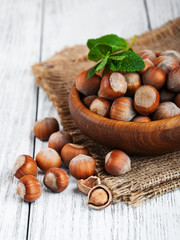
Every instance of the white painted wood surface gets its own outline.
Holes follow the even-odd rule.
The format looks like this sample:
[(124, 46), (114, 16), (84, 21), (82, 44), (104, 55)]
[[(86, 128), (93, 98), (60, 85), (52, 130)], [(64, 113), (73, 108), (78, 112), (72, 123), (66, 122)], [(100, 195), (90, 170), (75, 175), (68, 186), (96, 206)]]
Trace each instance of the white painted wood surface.
[[(140, 0), (110, 0), (31, 0), (6, 1), (0, 0), (0, 98), (1, 102), (0, 115), (0, 127), (1, 131), (0, 144), (1, 155), (0, 176), (0, 239), (27, 239), (38, 239), (68, 239), (86, 240), (93, 239), (120, 239), (125, 240), (129, 239), (168, 240), (173, 239), (178, 240), (180, 235), (180, 190), (163, 195), (140, 207), (134, 209), (122, 203), (109, 206), (106, 210), (97, 211), (88, 209), (85, 204), (87, 198), (76, 190), (76, 182), (71, 176), (71, 182), (67, 189), (59, 194), (54, 194), (48, 191), (43, 187), (43, 193), (41, 198), (32, 204), (23, 203), (15, 194), (17, 180), (12, 178), (12, 167), (17, 156), (22, 153), (33, 155), (33, 151), (37, 152), (41, 149), (47, 147), (47, 143), (36, 140), (34, 145), (32, 131), (37, 109), (37, 118), (52, 116), (58, 117), (54, 108), (41, 89), (37, 97), (37, 89), (30, 71), (30, 65), (40, 60), (46, 59), (65, 46), (80, 43), (85, 43), (88, 38), (110, 33), (115, 33), (123, 37), (127, 37), (147, 31), (149, 26), (153, 28), (157, 27), (171, 19), (180, 16), (180, 5), (178, 0), (150, 0), (146, 1)], [(38, 178), (42, 181), (43, 175), (39, 174)], [(38, 96), (38, 105), (35, 101)]]

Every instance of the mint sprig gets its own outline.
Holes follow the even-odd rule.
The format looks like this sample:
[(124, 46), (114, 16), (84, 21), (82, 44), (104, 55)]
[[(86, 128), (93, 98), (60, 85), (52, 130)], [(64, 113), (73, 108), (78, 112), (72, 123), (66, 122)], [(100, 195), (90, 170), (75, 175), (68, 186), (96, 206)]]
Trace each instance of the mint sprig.
[(120, 71), (120, 70), (129, 72), (134, 71), (139, 71), (145, 67), (144, 61), (142, 59), (139, 55), (132, 50), (132, 47), (136, 39), (135, 35), (133, 39), (129, 46), (128, 45), (126, 40), (117, 36), (117, 35), (113, 34), (109, 34), (96, 39), (90, 39), (87, 41), (87, 45), (90, 51), (89, 52), (88, 56), (89, 60), (93, 61), (98, 62), (94, 67), (89, 70), (88, 74), (88, 78), (92, 77), (96, 72), (101, 72), (103, 68), (107, 68), (113, 71)]

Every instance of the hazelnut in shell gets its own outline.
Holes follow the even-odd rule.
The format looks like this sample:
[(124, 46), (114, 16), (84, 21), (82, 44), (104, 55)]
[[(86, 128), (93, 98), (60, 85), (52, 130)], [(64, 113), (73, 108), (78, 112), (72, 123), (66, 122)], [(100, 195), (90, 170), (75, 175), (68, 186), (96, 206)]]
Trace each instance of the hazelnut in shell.
[(48, 147), (53, 149), (57, 151), (60, 155), (62, 149), (65, 144), (72, 142), (72, 139), (70, 135), (66, 132), (62, 131), (59, 131), (54, 133), (50, 136), (48, 144)]
[(14, 176), (19, 179), (24, 176), (27, 175), (31, 175), (36, 176), (38, 171), (36, 162), (35, 161), (31, 156), (27, 155), (19, 155), (17, 159), (14, 166)]
[(174, 69), (168, 74), (167, 84), (167, 88), (169, 91), (176, 92), (180, 92), (180, 67), (178, 67)]
[(111, 107), (110, 112), (110, 118), (115, 120), (122, 121), (131, 121), (134, 117), (136, 114), (136, 113), (133, 106), (133, 100), (129, 97), (120, 97), (116, 99), (115, 99)]
[(89, 95), (91, 96), (87, 96), (83, 98), (83, 102), (86, 107), (89, 108), (92, 102), (96, 97), (97, 99), (97, 95)]
[(41, 184), (38, 179), (34, 176), (30, 175), (26, 175), (21, 178), (20, 179), (17, 185), (17, 193), (24, 201), (28, 202), (32, 202), (36, 200), (41, 196), (42, 192), (42, 188)]
[(59, 130), (59, 126), (58, 121), (54, 118), (50, 117), (46, 117), (48, 118), (45, 118), (41, 120), (39, 120), (35, 123), (34, 128), (34, 133), (35, 137), (36, 137), (41, 140), (43, 141), (47, 141), (52, 133), (57, 132)]
[(161, 56), (169, 56), (175, 59), (180, 63), (180, 53), (174, 50), (167, 50), (165, 51), (160, 53)]
[(177, 106), (178, 107), (180, 108), (180, 93), (178, 93), (174, 99), (174, 102)]
[(61, 192), (66, 189), (69, 184), (69, 177), (67, 173), (63, 170), (59, 168), (53, 167), (55, 168), (51, 168), (48, 170), (46, 172), (43, 179), (44, 185), (49, 189), (54, 192)]
[(89, 150), (84, 147), (84, 146), (76, 144), (68, 143), (62, 148), (61, 152), (61, 156), (62, 160), (64, 163), (66, 167), (68, 167), (70, 162), (72, 159), (80, 154), (88, 155), (89, 152), (87, 151)]
[(147, 85), (143, 85), (135, 92), (134, 101), (134, 106), (136, 110), (140, 115), (144, 115), (145, 116), (150, 114), (154, 112), (157, 108), (159, 104), (159, 99), (160, 99), (158, 91), (154, 87)]
[(180, 115), (180, 108), (177, 107), (175, 103), (171, 102), (163, 102), (165, 103), (161, 103), (158, 107), (157, 109), (153, 114), (153, 120), (158, 120), (165, 119), (173, 117), (178, 116)]
[(170, 72), (172, 70), (179, 66), (179, 65), (178, 61), (171, 57), (166, 57), (162, 62), (157, 65), (157, 67), (163, 70), (166, 74)]
[(132, 72), (124, 74), (125, 77), (127, 82), (127, 90), (126, 95), (130, 96), (134, 96), (136, 90), (142, 85), (141, 83), (141, 79), (138, 73)]
[(150, 50), (142, 50), (137, 53), (141, 56), (142, 59), (147, 59), (147, 58), (151, 60), (152, 62), (156, 57), (156, 55), (154, 51)]
[(106, 155), (105, 160), (105, 168), (108, 173), (112, 175), (118, 176), (119, 175), (124, 174), (129, 171), (131, 170), (131, 161), (128, 155), (122, 151), (118, 150), (113, 150)]
[(80, 73), (77, 77), (76, 82), (76, 86), (77, 90), (86, 96), (92, 95), (96, 95), (99, 88), (100, 87), (101, 77), (95, 74), (95, 75), (88, 79), (87, 78), (88, 70), (86, 71), (84, 71)]
[(107, 117), (109, 114), (110, 109), (111, 105), (109, 101), (101, 97), (98, 97), (94, 99), (89, 108), (92, 112), (97, 114), (103, 117)]
[(101, 181), (99, 177), (95, 176), (90, 176), (90, 177), (84, 180), (85, 179), (81, 179), (77, 181), (77, 186), (80, 191), (86, 195), (88, 195), (89, 191), (95, 186), (101, 184)]
[(153, 62), (149, 59), (147, 58), (148, 59), (144, 59), (145, 66), (141, 71), (140, 69), (139, 73), (142, 74), (150, 67), (154, 66)]
[(151, 119), (147, 116), (135, 116), (137, 117), (133, 118), (132, 122), (144, 123), (151, 122)]
[(61, 158), (57, 152), (53, 149), (49, 148), (45, 148), (45, 149), (40, 150), (36, 156), (36, 161), (39, 168), (44, 172), (45, 172), (49, 169), (53, 167), (58, 167), (58, 169), (61, 165)]
[(166, 80), (166, 76), (165, 72), (161, 69), (157, 67), (150, 67), (143, 73), (142, 78), (144, 86), (145, 85), (149, 85), (154, 87), (158, 90), (163, 87), (163, 84), (164, 86)]
[(101, 81), (100, 88), (98, 92), (98, 96), (107, 99), (112, 100), (118, 97), (122, 96), (126, 93), (127, 89), (127, 83), (125, 77), (121, 73), (117, 72), (111, 72), (103, 77)]
[(69, 169), (72, 176), (77, 179), (85, 179), (93, 175), (94, 175), (96, 166), (95, 160), (91, 157), (86, 155), (80, 154), (71, 160), (69, 165)]

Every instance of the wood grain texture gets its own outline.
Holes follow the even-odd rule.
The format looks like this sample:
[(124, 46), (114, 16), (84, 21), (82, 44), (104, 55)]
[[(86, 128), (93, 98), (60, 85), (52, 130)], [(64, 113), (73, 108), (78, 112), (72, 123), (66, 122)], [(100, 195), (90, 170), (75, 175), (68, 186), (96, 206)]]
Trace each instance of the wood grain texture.
[(166, 119), (158, 121), (152, 121), (149, 123), (137, 123), (118, 121), (102, 117), (92, 112), (87, 108), (84, 105), (75, 86), (71, 90), (69, 97), (69, 106), (72, 117), (79, 128), (88, 136), (92, 139), (105, 146), (112, 148), (116, 148), (121, 149), (130, 154), (148, 155), (152, 155), (166, 153), (176, 150), (180, 149), (180, 116), (169, 119)]
[(0, 110), (0, 130), (1, 134), (0, 141), (0, 153), (1, 157), (0, 174), (0, 211), (1, 215), (0, 220), (0, 239), (25, 239), (26, 237), (28, 218), (29, 204), (24, 202), (17, 196), (16, 191), (17, 180), (13, 176), (13, 167), (17, 156), (24, 153), (32, 156), (33, 152), (33, 140), (32, 127), (35, 119), (36, 93), (37, 86), (36, 86), (30, 73), (30, 65), (39, 60), (40, 21), (40, 17), (39, 13), (41, 6), (41, 0), (35, 1), (12, 1), (14, 0), (4, 1), (0, 0), (0, 30), (1, 34), (0, 41), (0, 98), (1, 105)]

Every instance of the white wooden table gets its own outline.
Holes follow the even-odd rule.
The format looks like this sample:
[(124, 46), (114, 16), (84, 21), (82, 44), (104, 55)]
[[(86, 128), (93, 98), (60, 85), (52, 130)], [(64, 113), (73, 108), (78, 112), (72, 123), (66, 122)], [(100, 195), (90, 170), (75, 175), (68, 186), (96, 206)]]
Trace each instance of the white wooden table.
[[(38, 119), (47, 116), (58, 116), (52, 104), (45, 95), (42, 89), (38, 88), (34, 81), (34, 77), (31, 72), (30, 66), (35, 63), (46, 59), (65, 46), (71, 46), (78, 43), (86, 43), (87, 39), (110, 33), (115, 33), (123, 37), (130, 37), (135, 34), (140, 34), (152, 28), (156, 28), (169, 20), (180, 16), (180, 0), (174, 0), (73, 0), (0, 0), (0, 239), (11, 240), (27, 239), (40, 240), (48, 239), (104, 240), (118, 239), (125, 240), (129, 239), (138, 240), (176, 240), (180, 239), (180, 190), (163, 195), (140, 207), (134, 209), (122, 203), (109, 206), (106, 210), (97, 211), (86, 208), (85, 197), (76, 190), (76, 182), (72, 177), (69, 187), (63, 192), (59, 194), (49, 193), (43, 186), (43, 193), (40, 199), (30, 204), (23, 202), (16, 194), (17, 179), (13, 177), (12, 169), (17, 156), (24, 153), (34, 156), (41, 149), (47, 147), (47, 143), (34, 139), (32, 130), (34, 122)], [(38, 177), (42, 183), (43, 175), (39, 173)]]

